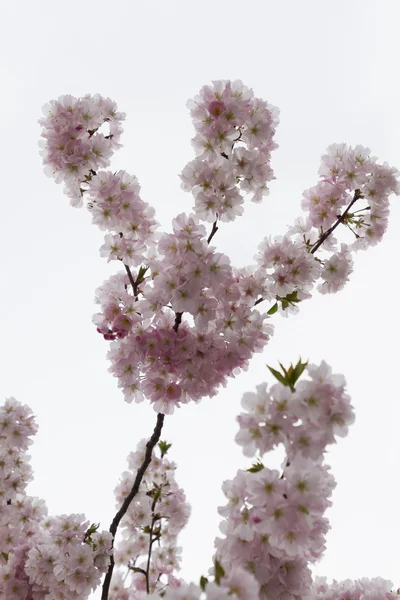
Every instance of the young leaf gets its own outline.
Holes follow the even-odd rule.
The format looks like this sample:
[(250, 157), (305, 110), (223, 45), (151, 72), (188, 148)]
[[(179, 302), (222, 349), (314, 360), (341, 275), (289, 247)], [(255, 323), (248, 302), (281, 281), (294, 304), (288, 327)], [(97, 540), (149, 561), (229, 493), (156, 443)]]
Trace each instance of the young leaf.
[(288, 377), (288, 372), (285, 368), (281, 363), (279, 363), (280, 367), (281, 367), (282, 371), (284, 373), (286, 380)]
[(200, 579), (200, 587), (203, 592), (205, 591), (206, 586), (208, 583), (208, 578), (201, 576)]
[(85, 543), (92, 544), (93, 542), (92, 537), (91, 539), (92, 534), (96, 533), (98, 531), (100, 524), (100, 523), (94, 524), (96, 523), (92, 523), (85, 533), (84, 540)]
[(290, 381), (293, 387), (300, 377), (304, 371), (308, 364), (308, 362), (302, 363), (300, 358), (299, 360), (295, 367), (291, 367), (292, 371), (290, 379)]
[(161, 458), (163, 458), (165, 456), (172, 444), (168, 444), (168, 443), (164, 441), (160, 441), (158, 444), (158, 446), (161, 452)]
[(268, 368), (275, 378), (281, 383), (286, 386), (288, 386), (289, 385), (284, 376), (278, 371), (267, 365)]
[(247, 469), (247, 472), (254, 473), (255, 473), (265, 468), (262, 462), (261, 461), (257, 461), (257, 462), (253, 464), (251, 468)]
[(215, 582), (219, 585), (222, 577), (224, 577), (225, 573), (225, 572), (222, 566), (218, 560), (215, 560), (214, 567), (214, 572), (215, 570), (214, 576), (215, 578)]
[(267, 312), (268, 316), (269, 315), (275, 314), (278, 310), (278, 303), (276, 302)]
[(137, 276), (136, 283), (139, 284), (143, 282), (145, 273), (146, 273), (149, 267), (145, 267), (141, 266), (138, 272)]
[(283, 311), (284, 310), (285, 310), (290, 306), (288, 305), (292, 305), (301, 301), (297, 296), (298, 292), (299, 291), (295, 290), (284, 297), (277, 296), (277, 298), (281, 303)]

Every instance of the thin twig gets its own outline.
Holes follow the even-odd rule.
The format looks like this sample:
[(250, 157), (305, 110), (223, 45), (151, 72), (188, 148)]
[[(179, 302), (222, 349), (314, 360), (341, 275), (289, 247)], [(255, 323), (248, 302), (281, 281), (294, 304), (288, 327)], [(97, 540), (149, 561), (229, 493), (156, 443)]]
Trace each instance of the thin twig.
[[(319, 239), (315, 244), (310, 251), (311, 254), (314, 254), (326, 240), (329, 236), (338, 226), (340, 224), (345, 222), (346, 218), (349, 213), (351, 208), (357, 200), (363, 197), (359, 189), (356, 189), (353, 198), (345, 210), (342, 214), (338, 216), (336, 222), (328, 229), (323, 233)], [(264, 298), (260, 298), (255, 301), (254, 306), (259, 304), (264, 301)], [(365, 208), (360, 210), (366, 210), (370, 207)]]
[(207, 240), (207, 244), (211, 244), (210, 243), (213, 237), (216, 233), (218, 231), (217, 220), (213, 223), (213, 226), (209, 236)]
[[(121, 507), (116, 514), (110, 526), (109, 530), (112, 535), (114, 540), (119, 525), (123, 517), (126, 513), (133, 499), (137, 494), (144, 475), (152, 459), (152, 452), (160, 438), (165, 416), (164, 414), (159, 413), (157, 416), (157, 421), (152, 435), (146, 445), (145, 457), (141, 466), (138, 470), (131, 491), (125, 499)], [(112, 553), (110, 559), (110, 564), (103, 583), (101, 600), (108, 600), (109, 589), (115, 562), (113, 552)]]
[[(174, 331), (177, 332), (180, 325), (182, 321), (183, 312), (176, 312), (175, 315), (175, 322), (173, 328)], [(213, 237), (216, 233), (218, 230), (217, 222), (218, 220), (218, 216), (217, 214), (217, 218), (213, 224), (213, 226), (209, 236), (207, 240), (207, 244), (209, 244)]]
[(156, 538), (153, 539), (154, 523), (155, 525), (156, 519), (154, 513), (155, 507), (158, 499), (157, 492), (156, 492), (154, 500), (153, 500), (151, 508), (152, 518), (149, 537), (149, 546), (147, 562), (145, 574), (146, 578), (146, 590), (148, 595), (150, 592), (149, 577), (150, 567), (152, 548), (154, 542)]
[(344, 222), (351, 208), (358, 199), (362, 197), (359, 189), (355, 190), (353, 198), (342, 215), (339, 215), (336, 222), (327, 230), (324, 233), (316, 243), (310, 251), (313, 255), (318, 249), (325, 241), (329, 236), (338, 226), (340, 224)]
[(134, 295), (137, 296), (137, 282), (134, 281), (132, 274), (128, 265), (124, 264), (128, 277), (133, 289)]
[(175, 322), (173, 328), (173, 329), (177, 333), (180, 323), (181, 325), (183, 312), (176, 312), (175, 315)]

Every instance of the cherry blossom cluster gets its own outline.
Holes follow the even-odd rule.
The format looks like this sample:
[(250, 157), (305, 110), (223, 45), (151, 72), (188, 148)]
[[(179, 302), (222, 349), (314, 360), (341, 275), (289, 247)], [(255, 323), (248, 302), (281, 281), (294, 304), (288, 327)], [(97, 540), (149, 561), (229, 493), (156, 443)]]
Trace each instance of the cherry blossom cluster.
[(370, 156), (370, 150), (362, 146), (350, 147), (345, 144), (333, 144), (327, 149), (327, 153), (323, 155), (320, 170), (321, 181), (314, 187), (304, 192), (302, 206), (308, 213), (313, 227), (325, 230), (334, 224), (343, 207), (351, 206), (351, 210), (357, 201), (361, 203), (362, 209), (349, 211), (344, 222), (348, 227), (353, 229), (357, 239), (351, 244), (356, 249), (365, 248), (380, 241), (387, 227), (389, 210), (388, 195), (400, 193), (399, 180), (399, 172), (387, 164), (379, 165), (376, 157)]
[[(289, 598), (299, 600), (305, 598), (312, 584), (308, 563), (317, 561), (325, 550), (325, 536), (330, 526), (323, 514), (331, 504), (330, 498), (335, 482), (322, 458), (327, 445), (335, 442), (335, 435), (344, 436), (354, 417), (349, 398), (345, 392), (345, 381), (342, 376), (334, 375), (326, 363), (307, 367), (309, 379), (297, 382), (307, 365), (300, 362), (282, 373), (272, 370), (279, 382), (268, 391), (266, 383), (257, 387), (257, 392), (244, 394), (242, 403), (247, 412), (237, 417), (241, 428), (235, 440), (243, 446), (245, 455), (252, 456), (257, 452), (260, 457), (248, 471), (240, 470), (232, 481), (226, 481), (222, 488), (229, 502), (218, 510), (225, 519), (220, 527), (225, 537), (216, 540), (217, 556), (223, 565), (231, 563), (246, 568), (256, 576), (263, 594), (270, 600), (280, 599), (285, 592)], [(278, 445), (283, 445), (286, 454), (281, 471), (264, 466), (260, 458)]]
[(328, 584), (326, 578), (321, 577), (317, 577), (314, 582), (310, 593), (307, 600), (398, 600), (399, 597), (398, 592), (393, 591), (393, 583), (378, 577), (371, 579), (364, 578), (355, 581), (347, 580), (340, 582), (334, 581)]
[[(82, 197), (88, 183), (99, 168), (107, 167), (114, 150), (120, 147), (119, 140), (122, 132), (121, 123), (125, 119), (125, 114), (118, 112), (115, 102), (98, 94), (94, 96), (87, 95), (82, 98), (76, 98), (70, 95), (66, 95), (43, 106), (44, 117), (39, 120), (42, 130), (41, 152), (46, 174), (53, 177), (57, 183), (64, 182), (66, 194), (70, 197), (71, 205), (78, 207), (83, 206)], [(99, 131), (102, 127), (106, 128), (103, 134)]]
[[(254, 576), (239, 567), (231, 568), (228, 573), (219, 565), (214, 581), (210, 581), (202, 576), (200, 586), (193, 583), (188, 584), (182, 581), (176, 581), (173, 586), (168, 586), (162, 593), (162, 597), (166, 600), (259, 600), (259, 586)], [(129, 600), (129, 596), (123, 592), (121, 587), (121, 591), (117, 590), (114, 595), (110, 595), (110, 600)], [(159, 600), (161, 596), (157, 593), (152, 593), (147, 596), (148, 600)]]
[[(98, 331), (110, 342), (111, 369), (127, 401), (149, 399), (156, 411), (170, 415), (179, 405), (217, 394), (218, 388), (246, 367), (253, 354), (262, 350), (273, 332), (269, 316), (297, 312), (299, 302), (310, 297), (315, 285), (322, 294), (342, 290), (353, 269), (352, 252), (378, 243), (387, 227), (389, 194), (400, 194), (399, 173), (386, 164), (380, 165), (367, 148), (333, 144), (322, 158), (318, 185), (304, 192), (302, 204), (307, 219), (297, 219), (284, 236), (262, 240), (253, 266), (237, 269), (211, 243), (221, 221), (231, 221), (243, 213), (244, 196), (259, 203), (274, 177), (270, 162), (278, 116), (277, 109), (257, 97), (240, 82), (215, 81), (188, 104), (196, 131), (193, 143), (197, 156), (181, 172), (182, 189), (194, 193), (194, 215), (179, 214), (173, 221), (171, 233), (159, 234), (153, 209), (141, 199), (138, 180), (124, 171), (105, 171), (119, 143), (124, 116), (112, 101), (97, 95), (78, 99), (66, 95), (44, 107), (42, 153), (47, 173), (63, 184), (73, 206), (82, 206), (85, 198), (94, 223), (107, 233), (100, 255), (123, 263), (126, 270), (112, 276), (95, 292), (100, 311), (93, 318)], [(190, 514), (185, 496), (174, 480), (175, 465), (164, 458), (168, 444), (160, 443), (161, 457), (155, 457), (122, 521), (122, 537), (115, 545), (115, 563), (128, 569), (127, 583), (119, 569), (113, 576), (110, 600), (141, 600), (147, 592), (153, 599), (164, 594), (168, 600), (237, 598), (241, 600), (338, 600), (344, 597), (358, 600), (394, 598), (390, 583), (378, 579), (328, 584), (319, 578), (313, 585), (309, 565), (322, 557), (329, 525), (325, 515), (335, 483), (323, 459), (327, 446), (346, 434), (354, 416), (343, 377), (334, 375), (326, 364), (308, 367), (309, 380), (298, 381), (307, 365), (300, 363), (280, 372), (270, 369), (279, 383), (268, 389), (265, 383), (243, 398), (244, 413), (238, 417), (240, 429), (236, 439), (248, 457), (258, 453), (257, 463), (222, 486), (229, 503), (220, 509), (224, 539), (216, 539), (217, 557), (212, 573), (215, 581), (202, 578), (198, 587), (175, 578), (180, 558), (175, 538)], [(9, 599), (50, 600), (86, 598), (108, 566), (112, 540), (109, 533), (99, 534), (80, 514), (47, 519), (44, 503), (24, 495), (31, 473), (26, 450), (35, 426), (29, 410), (11, 400), (1, 415), (0, 447), (2, 515), (0, 533), (0, 589)], [(143, 463), (145, 447), (141, 442), (115, 492), (119, 508), (131, 491), (136, 472)], [(262, 455), (280, 445), (286, 454), (281, 470), (267, 468), (261, 461)], [(209, 235), (200, 220), (214, 224)]]
[(94, 224), (98, 225), (100, 229), (111, 232), (105, 236), (105, 242), (100, 250), (100, 254), (109, 260), (121, 260), (126, 266), (137, 266), (147, 261), (146, 254), (148, 245), (156, 241), (155, 232), (159, 224), (154, 219), (154, 209), (144, 202), (139, 195), (140, 187), (136, 177), (122, 171), (115, 173), (100, 171), (88, 184), (87, 190), (88, 206), (91, 211)]
[(18, 402), (13, 398), (8, 398), (0, 408), (0, 502), (11, 501), (15, 500), (17, 494), (24, 494), (27, 485), (32, 479), (33, 472), (29, 462), (30, 456), (26, 453), (32, 442), (31, 438), (37, 431), (37, 426), (31, 411), (29, 407)]
[(88, 597), (99, 584), (108, 566), (112, 539), (108, 532), (97, 532), (98, 527), (89, 523), (83, 515), (63, 515), (51, 518), (47, 517), (47, 509), (43, 500), (25, 495), (26, 485), (33, 476), (26, 450), (32, 442), (31, 437), (37, 430), (33, 415), (28, 407), (10, 397), (0, 409), (0, 597), (9, 600), (81, 600)]
[(267, 185), (274, 177), (270, 162), (271, 151), (278, 147), (273, 138), (278, 124), (278, 110), (265, 101), (255, 97), (252, 90), (243, 85), (241, 81), (214, 81), (212, 86), (204, 86), (197, 97), (187, 103), (197, 133), (192, 142), (198, 157), (186, 166), (181, 175), (182, 187), (185, 191), (192, 191), (195, 199), (194, 213), (203, 221), (213, 222), (218, 218), (222, 221), (231, 221), (243, 213), (244, 195), (252, 194), (251, 201), (260, 202), (263, 196), (269, 193)]
[[(241, 405), (247, 410), (238, 416), (240, 429), (236, 437), (236, 442), (243, 447), (243, 451), (246, 456), (253, 456), (257, 451), (262, 455), (271, 450), (279, 444), (283, 444), (290, 462), (298, 455), (306, 459), (318, 460), (328, 445), (335, 443), (335, 436), (347, 436), (348, 426), (354, 422), (354, 414), (348, 397), (345, 393), (345, 378), (341, 375), (333, 375), (329, 366), (323, 361), (320, 366), (308, 365), (307, 369), (310, 379), (299, 381), (294, 391), (285, 383), (280, 382), (271, 387), (269, 391), (266, 383), (257, 386), (257, 391), (244, 394)], [(274, 371), (278, 378), (280, 372)], [(285, 381), (283, 373), (281, 380)]]
[[(259, 247), (255, 264), (239, 270), (232, 267), (228, 258), (210, 245), (220, 220), (229, 220), (242, 211), (242, 193), (252, 191), (258, 200), (273, 176), (269, 165), (277, 119), (277, 110), (258, 98), (240, 82), (217, 81), (211, 86), (205, 86), (189, 106), (197, 133), (193, 143), (199, 156), (182, 173), (182, 186), (196, 195), (195, 215), (180, 215), (174, 219), (172, 233), (158, 233), (153, 209), (140, 198), (140, 189), (137, 179), (124, 171), (112, 172), (104, 170), (114, 149), (118, 148), (123, 114), (118, 113), (114, 103), (99, 96), (86, 96), (82, 99), (65, 96), (45, 107), (46, 118), (40, 121), (45, 139), (43, 153), (46, 168), (59, 180), (66, 180), (69, 196), (79, 190), (79, 204), (85, 196), (95, 224), (107, 232), (100, 254), (110, 260), (122, 261), (126, 271), (111, 277), (96, 293), (102, 311), (93, 317), (98, 330), (112, 344), (110, 349), (111, 371), (117, 379), (127, 401), (149, 399), (155, 410), (168, 414), (183, 403), (215, 395), (218, 388), (247, 365), (253, 354), (263, 349), (273, 331), (267, 317), (278, 311), (284, 316), (297, 311), (299, 302), (310, 297), (315, 284), (322, 293), (336, 292), (346, 284), (353, 269), (352, 250), (378, 240), (386, 222), (389, 193), (399, 193), (398, 173), (386, 165), (378, 165), (365, 148), (334, 145), (322, 159), (321, 182), (304, 194), (303, 207), (308, 213), (307, 220), (298, 219), (283, 237), (265, 238)], [(358, 231), (355, 244), (338, 244), (332, 234), (339, 224)], [(199, 218), (214, 222), (209, 237)], [(361, 200), (369, 204), (354, 212), (353, 204)], [(98, 132), (102, 124), (110, 129), (109, 136)], [(323, 259), (315, 255), (318, 249), (326, 253)], [(257, 306), (264, 301), (262, 312)]]
[[(166, 234), (159, 240), (158, 251), (160, 260), (149, 260), (150, 276), (144, 277), (144, 268), (131, 272), (131, 280), (125, 272), (113, 276), (97, 290), (96, 299), (102, 311), (93, 317), (97, 327), (106, 339), (113, 340), (109, 354), (112, 365), (110, 370), (118, 379), (127, 401), (142, 401), (144, 394), (152, 403), (156, 411), (171, 414), (175, 406), (216, 394), (217, 388), (240, 368), (245, 368), (253, 353), (262, 350), (273, 332), (266, 313), (262, 314), (251, 306), (263, 290), (261, 280), (249, 271), (232, 269), (227, 256), (217, 252), (205, 242), (205, 229), (194, 216), (179, 215), (173, 222), (173, 234)], [(189, 318), (181, 318), (184, 311)]]
[[(343, 144), (328, 147), (327, 154), (323, 156), (320, 171), (321, 181), (314, 187), (303, 193), (302, 208), (308, 213), (306, 219), (299, 218), (284, 236), (273, 239), (265, 238), (260, 245), (256, 261), (266, 272), (266, 287), (275, 293), (278, 300), (294, 293), (296, 297), (287, 306), (280, 304), (281, 312), (296, 312), (296, 302), (311, 296), (310, 292), (318, 279), (322, 280), (317, 289), (322, 293), (334, 293), (343, 288), (353, 269), (352, 252), (374, 245), (381, 240), (387, 227), (390, 194), (400, 194), (399, 172), (385, 164), (378, 165), (375, 157), (370, 157), (370, 150), (361, 146), (353, 148)], [(338, 225), (345, 226), (353, 239), (353, 243), (340, 243), (331, 235)], [(324, 251), (323, 260), (313, 255), (318, 249)]]
[[(176, 465), (164, 457), (170, 446), (165, 441), (158, 444), (159, 456), (153, 454), (152, 460), (141, 482), (138, 494), (135, 496), (121, 522), (121, 537), (116, 540), (114, 556), (116, 564), (128, 569), (129, 579), (123, 584), (121, 571), (114, 573), (111, 585), (110, 600), (124, 599), (134, 600), (143, 596), (143, 592), (162, 591), (166, 585), (173, 586), (179, 583), (174, 574), (180, 567), (180, 549), (177, 545), (177, 536), (188, 520), (190, 513), (190, 507), (186, 502), (185, 494), (175, 480)], [(136, 452), (132, 452), (128, 458), (128, 471), (123, 473), (120, 482), (115, 491), (118, 509), (120, 507), (131, 490), (136, 473), (143, 462), (146, 446), (146, 439), (138, 444)]]

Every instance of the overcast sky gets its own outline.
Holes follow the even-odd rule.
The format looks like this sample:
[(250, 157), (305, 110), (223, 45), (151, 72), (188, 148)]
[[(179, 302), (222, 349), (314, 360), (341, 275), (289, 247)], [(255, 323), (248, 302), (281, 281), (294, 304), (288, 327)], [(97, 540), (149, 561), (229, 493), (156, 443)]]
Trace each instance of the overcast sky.
[[(214, 79), (239, 79), (282, 111), (277, 140), (280, 146), (271, 160), (278, 179), (271, 184), (271, 194), (260, 206), (246, 202), (244, 216), (221, 227), (213, 241), (238, 267), (251, 263), (258, 244), (266, 235), (281, 235), (300, 213), (301, 191), (316, 184), (320, 156), (331, 142), (367, 145), (379, 159), (400, 168), (399, 3), (393, 0), (211, 1), (55, 0), (0, 0), (1, 130), (2, 199), (1, 270), (2, 289), (1, 300), (2, 327), (0, 397), (14, 396), (32, 407), (41, 426), (32, 451), (36, 479), (29, 492), (45, 499), (52, 514), (85, 512), (89, 519), (107, 529), (114, 513), (113, 490), (126, 464), (126, 457), (141, 438), (150, 436), (157, 417), (148, 404), (126, 405), (105, 360), (108, 345), (93, 327), (94, 291), (115, 269), (98, 256), (103, 234), (92, 224), (88, 211), (72, 209), (61, 188), (43, 174), (37, 145), (42, 104), (62, 94), (100, 93), (114, 99), (127, 116), (122, 141), (124, 148), (113, 157), (112, 169), (122, 168), (139, 177), (143, 199), (156, 207), (158, 221), (169, 232), (172, 217), (192, 208), (192, 196), (181, 191), (177, 175), (194, 155), (190, 142), (193, 132), (185, 101)], [(215, 398), (182, 408), (166, 421), (163, 437), (172, 442), (171, 456), (178, 464), (177, 478), (192, 506), (192, 519), (180, 538), (184, 548), (182, 577), (196, 580), (209, 569), (220, 518), (216, 509), (223, 501), (221, 483), (249, 464), (233, 441), (242, 394), (268, 378), (265, 364), (290, 363), (300, 356), (316, 364), (325, 358), (335, 372), (344, 373), (356, 412), (356, 423), (327, 457), (338, 483), (334, 493), (328, 549), (315, 571), (337, 579), (382, 576), (399, 585), (399, 470), (400, 466), (399, 313), (400, 199), (393, 198), (389, 230), (382, 244), (356, 256), (355, 270), (345, 290), (332, 296), (317, 296), (301, 305), (299, 314), (288, 319), (274, 318), (275, 335), (262, 355), (256, 355), (248, 368)]]

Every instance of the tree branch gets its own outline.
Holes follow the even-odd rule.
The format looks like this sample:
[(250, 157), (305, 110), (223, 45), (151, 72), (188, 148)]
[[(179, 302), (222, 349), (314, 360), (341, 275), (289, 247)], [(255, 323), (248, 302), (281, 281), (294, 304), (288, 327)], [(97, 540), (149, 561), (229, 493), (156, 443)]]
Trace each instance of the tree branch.
[(152, 518), (149, 537), (149, 545), (148, 556), (145, 574), (146, 580), (146, 590), (148, 595), (150, 592), (150, 576), (149, 578), (150, 570), (151, 557), (153, 542), (156, 540), (153, 538), (154, 526), (156, 521), (156, 517), (154, 513), (156, 504), (159, 497), (156, 492), (151, 508)]
[[(152, 452), (160, 438), (165, 416), (164, 414), (159, 413), (157, 416), (157, 422), (150, 440), (147, 442), (145, 456), (142, 465), (138, 470), (131, 491), (125, 499), (121, 507), (115, 516), (110, 526), (109, 530), (113, 537), (113, 544), (118, 527), (123, 517), (126, 513), (133, 499), (137, 494), (144, 475), (152, 459)], [(110, 564), (103, 583), (101, 600), (108, 600), (109, 589), (115, 562), (113, 552), (110, 558)]]
[(181, 325), (183, 312), (176, 312), (175, 315), (175, 322), (173, 328), (173, 329), (177, 333), (180, 323)]
[(137, 296), (137, 284), (134, 280), (131, 272), (129, 266), (124, 263), (124, 266), (126, 270), (129, 280), (132, 286), (134, 295)]
[(213, 226), (209, 236), (207, 240), (207, 244), (210, 244), (211, 241), (216, 232), (218, 231), (217, 220), (213, 223)]
[(351, 208), (358, 199), (362, 197), (360, 190), (356, 189), (352, 200), (347, 207), (343, 214), (338, 216), (336, 222), (327, 230), (324, 233), (316, 243), (310, 251), (312, 254), (316, 252), (333, 231), (337, 228), (339, 224), (344, 223), (345, 220)]
[[(310, 251), (311, 254), (314, 254), (331, 234), (338, 226), (340, 224), (345, 222), (346, 218), (349, 213), (351, 208), (357, 200), (363, 197), (360, 190), (356, 188), (353, 198), (345, 210), (342, 214), (338, 216), (336, 221), (330, 228), (325, 231), (314, 245)], [(259, 304), (264, 301), (264, 298), (260, 298), (255, 301), (254, 306)], [(366, 210), (371, 207), (367, 207), (360, 210)]]

